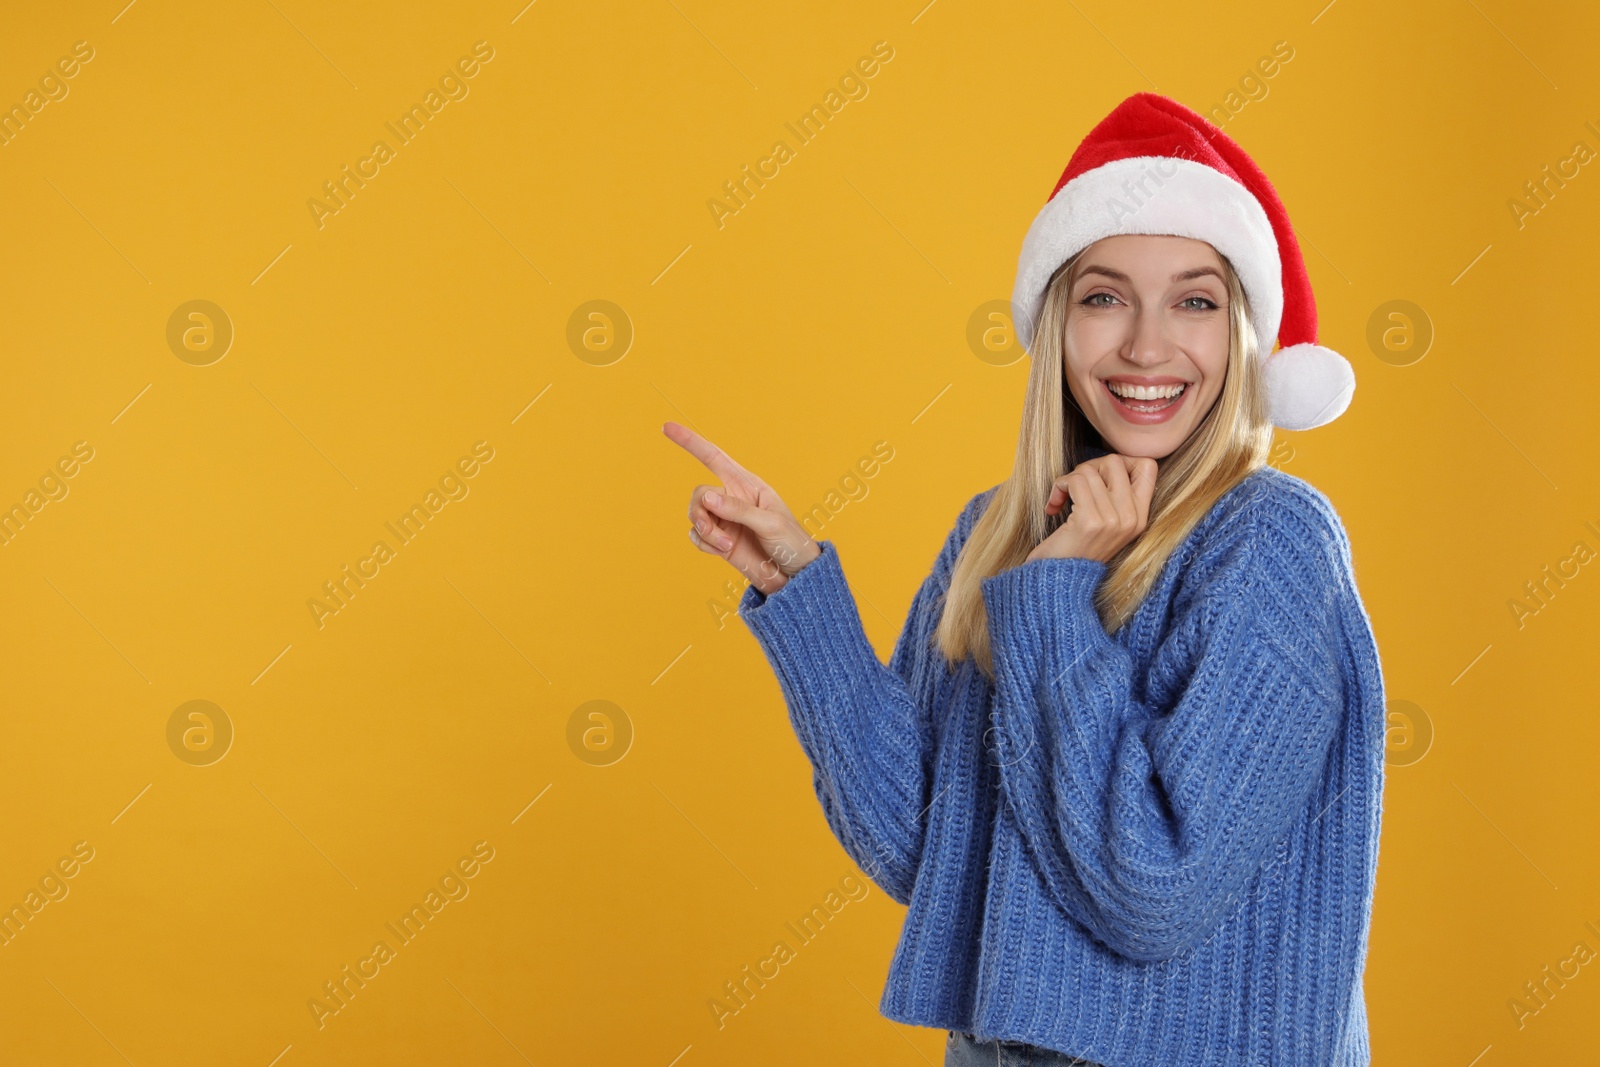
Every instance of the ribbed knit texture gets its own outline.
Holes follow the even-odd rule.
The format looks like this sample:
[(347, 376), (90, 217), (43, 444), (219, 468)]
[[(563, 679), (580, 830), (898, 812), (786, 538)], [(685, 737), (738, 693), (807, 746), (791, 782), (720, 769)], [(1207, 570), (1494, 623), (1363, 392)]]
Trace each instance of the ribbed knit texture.
[(869, 644), (833, 542), (770, 598), (748, 587), (739, 612), (774, 668), (829, 827), (861, 870), (908, 910), (879, 1009), (904, 1023), (1040, 1045), (1112, 1067), (1353, 1067), (1371, 1062), (1362, 984), (1381, 820), (1385, 704), (1378, 654), (1341, 521), (1327, 498), (1303, 480), (1265, 466), (1228, 491), (1171, 556), (1133, 618), (1108, 637), (1092, 603), (1107, 566), (1085, 559), (1036, 559), (982, 582), (997, 680), (992, 686), (969, 658), (950, 671), (931, 641), (956, 557), (995, 487), (966, 504), (914, 603), (886, 667)]

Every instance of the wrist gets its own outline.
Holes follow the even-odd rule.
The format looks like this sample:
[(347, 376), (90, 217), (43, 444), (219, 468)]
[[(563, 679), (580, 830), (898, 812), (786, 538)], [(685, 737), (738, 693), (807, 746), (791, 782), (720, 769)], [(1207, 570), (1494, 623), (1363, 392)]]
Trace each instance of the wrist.
[(809, 539), (797, 555), (800, 561), (793, 571), (789, 572), (791, 576), (820, 557), (822, 553), (821, 545), (813, 539)]
[(796, 575), (822, 555), (821, 546), (814, 539), (798, 550), (784, 550), (773, 555), (782, 558), (781, 564), (776, 557), (765, 559), (749, 576), (752, 585), (765, 595), (769, 596), (781, 589)]
[(785, 546), (763, 564), (763, 572), (772, 571), (776, 576), (786, 579), (792, 577), (821, 556), (822, 552), (820, 544), (814, 540), (809, 540), (797, 550)]

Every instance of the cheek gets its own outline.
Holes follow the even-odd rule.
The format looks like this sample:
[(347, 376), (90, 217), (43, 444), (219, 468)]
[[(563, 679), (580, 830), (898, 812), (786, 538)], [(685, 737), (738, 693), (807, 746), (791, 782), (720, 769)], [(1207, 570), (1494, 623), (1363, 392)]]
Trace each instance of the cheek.
[(1219, 386), (1227, 368), (1229, 352), (1229, 331), (1225, 328), (1212, 336), (1208, 337), (1198, 356), (1201, 372)]
[(1227, 367), (1229, 347), (1229, 328), (1227, 322), (1196, 324), (1196, 328), (1186, 336), (1183, 346), (1191, 362), (1212, 388), (1219, 388)]
[(1091, 363), (1074, 353), (1073, 347), (1069, 345), (1068, 353), (1064, 358), (1064, 374), (1068, 388), (1080, 404), (1091, 403), (1095, 384)]
[(1094, 368), (1102, 359), (1107, 349), (1106, 331), (1102, 325), (1078, 319), (1068, 322), (1063, 337), (1063, 355), (1066, 373), (1069, 380), (1080, 384), (1093, 375)]

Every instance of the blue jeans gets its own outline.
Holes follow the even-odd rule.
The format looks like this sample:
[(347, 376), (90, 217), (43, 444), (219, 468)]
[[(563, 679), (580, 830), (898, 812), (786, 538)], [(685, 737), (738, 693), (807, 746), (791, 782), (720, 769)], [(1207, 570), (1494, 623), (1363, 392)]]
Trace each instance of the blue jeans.
[(1040, 1047), (1013, 1041), (976, 1041), (972, 1034), (952, 1030), (947, 1041), (944, 1067), (1101, 1067), (1091, 1061)]

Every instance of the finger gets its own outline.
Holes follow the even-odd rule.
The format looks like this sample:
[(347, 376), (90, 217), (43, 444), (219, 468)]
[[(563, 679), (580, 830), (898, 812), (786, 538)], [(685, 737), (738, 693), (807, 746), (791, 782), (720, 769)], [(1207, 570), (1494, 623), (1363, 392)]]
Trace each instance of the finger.
[(1133, 530), (1139, 526), (1139, 514), (1130, 482), (1130, 462), (1116, 453), (1103, 458), (1108, 461), (1102, 464), (1101, 471), (1105, 478), (1109, 498), (1117, 520), (1124, 529)]
[(1139, 529), (1143, 530), (1148, 522), (1149, 511), (1159, 471), (1159, 465), (1154, 458), (1144, 457), (1135, 461), (1132, 479), (1132, 491), (1138, 511)]
[(716, 491), (716, 486), (700, 485), (694, 489), (688, 514), (691, 521), (707, 539), (716, 544), (731, 548), (736, 531), (732, 530), (704, 505), (703, 498), (706, 493)]
[(1099, 476), (1103, 485), (1109, 489), (1116, 477), (1121, 476), (1125, 477), (1126, 465), (1125, 457), (1117, 453), (1110, 453), (1087, 461), (1079, 466)]
[(1104, 478), (1100, 468), (1100, 459), (1081, 462), (1068, 473), (1057, 478), (1056, 484), (1062, 488), (1064, 493), (1075, 505), (1081, 502), (1086, 508), (1090, 506), (1093, 499), (1088, 488), (1092, 482), (1104, 486)]
[[(1115, 514), (1104, 478), (1098, 470), (1074, 472), (1079, 475), (1073, 487), (1076, 494), (1082, 497), (1086, 506), (1084, 518), (1088, 525), (1102, 529), (1115, 522)], [(1076, 496), (1074, 510), (1077, 511), (1078, 500)]]
[(780, 519), (774, 514), (746, 501), (714, 491), (702, 495), (701, 501), (712, 513), (722, 518), (747, 527), (761, 537), (776, 539), (781, 532)]
[(692, 526), (688, 531), (689, 538), (693, 544), (703, 552), (725, 558), (727, 554), (725, 550), (719, 549), (706, 542)]
[(1071, 514), (1079, 509), (1080, 501), (1087, 508), (1087, 490), (1083, 484), (1084, 472), (1078, 469), (1058, 478), (1056, 484), (1063, 497), (1062, 510), (1066, 517), (1070, 518)]
[(1062, 475), (1054, 479), (1049, 496), (1046, 503), (1045, 510), (1047, 515), (1054, 515), (1064, 507), (1069, 499), (1069, 494), (1065, 483), (1066, 476)]
[(663, 433), (687, 451), (726, 482), (742, 474), (749, 473), (722, 450), (700, 435), (676, 422), (669, 421), (663, 424)]

